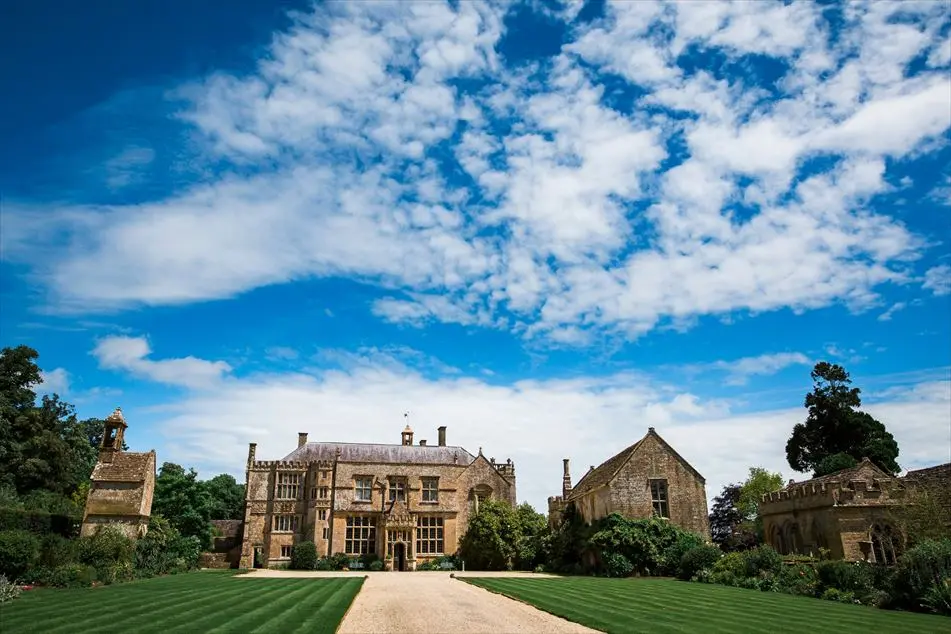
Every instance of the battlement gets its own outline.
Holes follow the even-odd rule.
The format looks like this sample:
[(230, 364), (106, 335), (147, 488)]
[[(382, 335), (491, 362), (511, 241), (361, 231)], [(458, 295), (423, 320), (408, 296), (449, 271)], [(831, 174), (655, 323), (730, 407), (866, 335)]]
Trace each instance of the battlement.
[(563, 503), (563, 501), (564, 501), (562, 496), (549, 496), (548, 498), (548, 502), (549, 506)]
[(491, 463), (501, 475), (509, 477), (515, 477), (515, 467), (513, 462), (510, 458), (504, 463), (496, 464), (492, 458)]
[(276, 468), (280, 470), (298, 470), (305, 471), (310, 467), (310, 463), (295, 461), (285, 461), (276, 460), (272, 461), (255, 461), (250, 464), (253, 469), (269, 469)]
[(886, 498), (893, 488), (893, 483), (874, 478), (870, 480), (857, 479), (844, 482), (840, 481), (813, 483), (792, 484), (781, 490), (765, 494), (761, 497), (761, 508), (774, 504), (797, 500), (812, 500), (829, 499), (836, 505), (850, 503), (868, 499), (870, 500), (881, 499), (884, 492)]

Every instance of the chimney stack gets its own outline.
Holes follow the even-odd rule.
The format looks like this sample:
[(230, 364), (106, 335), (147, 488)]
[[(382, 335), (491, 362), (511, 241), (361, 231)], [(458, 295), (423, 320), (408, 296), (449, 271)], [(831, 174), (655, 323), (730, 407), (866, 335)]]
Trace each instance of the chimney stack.
[(565, 458), (563, 461), (563, 498), (567, 498), (568, 495), (572, 487), (569, 466), (569, 459)]
[(438, 446), (446, 446), (446, 426), (439, 426), (438, 429)]
[(254, 463), (256, 455), (256, 443), (251, 442), (253, 443), (249, 443), (248, 460), (248, 465), (249, 467)]
[(308, 433), (306, 432), (302, 432), (298, 434), (298, 448), (302, 447), (307, 443), (308, 437)]
[(427, 440), (423, 439), (422, 438), (419, 442), (419, 446), (427, 446)]

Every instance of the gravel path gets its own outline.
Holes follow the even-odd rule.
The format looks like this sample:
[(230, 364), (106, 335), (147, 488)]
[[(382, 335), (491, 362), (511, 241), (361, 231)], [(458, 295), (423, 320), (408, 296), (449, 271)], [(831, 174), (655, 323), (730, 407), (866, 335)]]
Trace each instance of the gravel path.
[[(341, 634), (405, 633), (409, 634), (532, 633), (544, 634), (567, 633), (589, 634), (596, 631), (549, 614), (527, 605), (449, 577), (448, 573), (398, 572), (370, 574), (337, 631)], [(483, 576), (475, 573), (465, 576)]]

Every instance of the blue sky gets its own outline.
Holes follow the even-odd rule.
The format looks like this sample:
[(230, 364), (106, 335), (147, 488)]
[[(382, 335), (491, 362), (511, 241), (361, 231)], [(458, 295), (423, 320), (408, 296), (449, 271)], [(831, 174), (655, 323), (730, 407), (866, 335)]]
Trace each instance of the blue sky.
[(846, 364), (872, 411), (897, 435), (905, 468), (947, 461), (951, 452), (951, 256), (948, 244), (951, 185), (951, 14), (946, 3), (482, 3), (143, 2), (49, 9), (32, 2), (7, 3), (1, 20), (18, 25), (0, 45), (0, 80), (18, 96), (0, 103), (2, 345), (30, 344), (40, 350), (46, 390), (59, 391), (87, 417), (124, 407), (133, 448), (157, 448), (161, 459), (241, 475), (248, 441), (259, 442), (259, 456), (278, 458), (293, 448), (298, 430), (331, 441), (396, 442), (406, 410), (421, 439), (447, 424), (451, 442), (517, 462), (520, 497), (539, 506), (560, 487), (561, 457), (572, 457), (576, 477), (655, 427), (708, 478), (709, 497), (759, 463), (800, 479), (784, 465), (783, 445), (802, 410), (811, 364), (822, 359)]

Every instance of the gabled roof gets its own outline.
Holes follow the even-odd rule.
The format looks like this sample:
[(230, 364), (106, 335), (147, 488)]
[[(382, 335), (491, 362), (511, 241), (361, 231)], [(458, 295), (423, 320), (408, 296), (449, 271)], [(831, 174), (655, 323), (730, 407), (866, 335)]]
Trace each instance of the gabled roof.
[(784, 487), (786, 488), (808, 484), (818, 484), (838, 482), (847, 482), (853, 479), (857, 479), (865, 472), (867, 475), (870, 470), (873, 477), (892, 479), (896, 478), (881, 469), (866, 457), (854, 467), (844, 469), (822, 476), (798, 482), (793, 482)]
[(457, 464), (461, 466), (468, 466), (475, 460), (474, 456), (462, 447), (452, 446), (346, 443), (310, 442), (296, 449), (281, 460), (306, 462), (315, 461), (333, 461), (337, 456), (337, 451), (340, 451), (339, 460), (345, 462), (409, 464)]
[(568, 500), (581, 496), (610, 482), (620, 469), (634, 453), (643, 440), (642, 439), (613, 456), (596, 468), (587, 472), (582, 478), (571, 490), (568, 496)]
[(647, 438), (652, 436), (673, 456), (678, 460), (701, 481), (705, 483), (703, 476), (675, 450), (651, 427), (643, 438), (626, 448), (583, 476), (581, 480), (572, 488), (568, 496), (568, 500), (574, 499), (591, 491), (607, 484), (613, 479), (628, 460), (632, 459)]
[(154, 472), (155, 464), (155, 456), (154, 452), (145, 453), (117, 451), (112, 455), (112, 462), (98, 462), (94, 468), (91, 477), (94, 481), (117, 482), (144, 482), (150, 471)]

